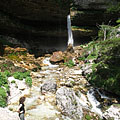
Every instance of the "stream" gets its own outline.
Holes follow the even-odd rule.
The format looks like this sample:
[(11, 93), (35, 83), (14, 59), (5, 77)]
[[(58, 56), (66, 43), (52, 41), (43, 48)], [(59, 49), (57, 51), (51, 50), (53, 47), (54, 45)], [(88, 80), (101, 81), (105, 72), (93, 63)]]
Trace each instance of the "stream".
[[(37, 72), (33, 72), (31, 73), (33, 81), (33, 84), (31, 88), (30, 88), (25, 84), (25, 80), (21, 81), (16, 79), (13, 77), (9, 77), (10, 87), (11, 94), (8, 99), (8, 106), (7, 108), (12, 111), (13, 111), (14, 114), (18, 115), (17, 110), (19, 98), (22, 96), (24, 96), (26, 97), (25, 104), (25, 109), (26, 111), (25, 116), (26, 120), (72, 120), (67, 116), (63, 115), (60, 110), (56, 104), (56, 90), (63, 86), (65, 86), (73, 89), (74, 91), (78, 91), (79, 95), (78, 95), (77, 99), (79, 99), (80, 103), (83, 107), (84, 108), (88, 109), (98, 115), (102, 118), (103, 117), (103, 113), (100, 107), (99, 107), (101, 103), (97, 100), (94, 93), (96, 92), (102, 97), (100, 98), (110, 99), (110, 98), (104, 95), (97, 89), (95, 89), (91, 87), (86, 88), (85, 86), (88, 84), (87, 80), (82, 76), (82, 72), (77, 66), (73, 68), (61, 67), (58, 65), (53, 65), (49, 62), (49, 58), (45, 58), (42, 62), (46, 65), (42, 67), (41, 71)], [(48, 86), (54, 84), (57, 85), (57, 88), (52, 88), (51, 92), (49, 89), (47, 92), (47, 88), (42, 89), (40, 88), (46, 84), (47, 82)], [(12, 79), (13, 80), (17, 81), (15, 83), (11, 83)], [(118, 118), (115, 118), (115, 120), (119, 120), (119, 116)], [(80, 90), (81, 88), (81, 92), (79, 90)]]

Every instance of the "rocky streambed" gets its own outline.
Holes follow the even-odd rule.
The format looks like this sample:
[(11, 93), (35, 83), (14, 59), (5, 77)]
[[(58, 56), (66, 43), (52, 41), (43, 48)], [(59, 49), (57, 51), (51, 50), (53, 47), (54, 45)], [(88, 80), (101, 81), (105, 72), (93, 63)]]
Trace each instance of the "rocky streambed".
[[(26, 120), (98, 120), (102, 119), (109, 120), (113, 119), (116, 120), (120, 120), (120, 108), (118, 103), (120, 102), (115, 98), (111, 98), (106, 96), (103, 91), (96, 88), (93, 88), (88, 82), (83, 75), (82, 75), (85, 70), (86, 68), (87, 67), (83, 67), (84, 69), (80, 69), (80, 68), (79, 64), (74, 66), (70, 68), (62, 64), (54, 65), (49, 62), (49, 57), (46, 57), (42, 58), (42, 64), (41, 70), (40, 70), (36, 72), (31, 72), (32, 79), (33, 81), (31, 89), (30, 87), (29, 87), (25, 84), (25, 80), (21, 81), (14, 78), (15, 77), (10, 77), (8, 78), (10, 87), (10, 95), (8, 98), (8, 106), (5, 108), (0, 108), (0, 114), (1, 112), (0, 119), (3, 120), (19, 120), (17, 110), (19, 103), (18, 104), (19, 98), (22, 96), (26, 96), (25, 107), (26, 112), (25, 115)], [(3, 116), (4, 113), (7, 117)], [(15, 81), (14, 83), (11, 81)]]

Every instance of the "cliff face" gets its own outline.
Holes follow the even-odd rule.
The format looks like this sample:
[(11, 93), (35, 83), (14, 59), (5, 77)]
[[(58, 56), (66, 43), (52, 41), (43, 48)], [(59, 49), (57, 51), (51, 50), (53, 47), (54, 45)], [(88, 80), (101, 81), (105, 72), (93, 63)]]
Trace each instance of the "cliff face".
[(41, 45), (46, 46), (48, 45), (48, 40), (55, 39), (63, 39), (63, 38), (67, 40), (67, 16), (69, 13), (69, 0), (63, 1), (65, 0), (61, 0), (59, 3), (57, 0), (0, 0), (0, 34), (2, 35), (6, 35), (17, 38), (19, 42), (27, 44), (25, 47), (27, 47), (31, 49), (37, 48)]
[(79, 9), (90, 9), (88, 10), (92, 9), (99, 10), (104, 10), (108, 7), (109, 3), (114, 3), (115, 4), (116, 3), (115, 0), (74, 0), (75, 4), (76, 5), (77, 5)]
[[(55, 47), (59, 49), (64, 48), (64, 46), (67, 46), (67, 15), (69, 14), (70, 10), (70, 2), (73, 0), (0, 0), (0, 35), (10, 36), (15, 38), (19, 41), (11, 39), (12, 43), (19, 43), (30, 50), (38, 53), (42, 49), (47, 47), (48, 49), (52, 49)], [(96, 26), (97, 23), (100, 24), (104, 21), (108, 21), (111, 20), (110, 18), (114, 19), (117, 18), (112, 15), (113, 16), (109, 17), (107, 17), (105, 13), (104, 15), (104, 9), (105, 11), (107, 5), (110, 0), (74, 0), (75, 7), (74, 11), (72, 8), (71, 13), (72, 21), (72, 25), (77, 26)], [(77, 33), (77, 38), (81, 37), (81, 32), (79, 35), (79, 31), (74, 35), (75, 37)], [(76, 41), (82, 41), (80, 40), (76, 39), (78, 40)]]
[[(89, 40), (90, 39), (94, 37), (96, 38), (98, 29), (98, 26), (102, 24), (108, 24), (112, 25), (116, 23), (115, 22), (120, 16), (120, 14), (114, 13), (115, 14), (111, 13), (110, 12), (109, 14), (108, 9), (110, 9), (111, 5), (117, 5), (117, 0), (74, 0), (74, 3), (70, 13), (71, 13), (72, 25), (73, 26), (77, 28), (85, 28), (89, 29), (93, 31), (88, 37), (86, 33), (87, 39), (89, 36)], [(77, 31), (76, 29), (73, 33), (74, 38), (80, 41), (79, 39), (81, 39), (80, 37), (81, 35), (79, 29)], [(85, 39), (86, 41), (86, 38)]]
[(0, 11), (6, 14), (7, 15), (9, 15), (16, 18), (24, 21), (24, 20), (33, 22), (35, 21), (39, 21), (40, 23), (38, 24), (46, 23), (44, 22), (58, 24), (58, 22), (62, 22), (65, 23), (65, 19), (64, 19), (68, 13), (69, 11), (68, 4), (67, 6), (63, 6), (63, 8), (60, 7), (59, 3), (58, 3), (54, 0), (6, 0), (8, 1), (4, 0), (0, 0)]
[(111, 14), (106, 12), (106, 9), (112, 5), (117, 4), (117, 0), (116, 1), (114, 0), (74, 0), (75, 4), (75, 6), (71, 11), (72, 21), (73, 25), (88, 26), (95, 26), (95, 25), (104, 23), (107, 24), (110, 22), (112, 22), (116, 20), (119, 15), (115, 14)]

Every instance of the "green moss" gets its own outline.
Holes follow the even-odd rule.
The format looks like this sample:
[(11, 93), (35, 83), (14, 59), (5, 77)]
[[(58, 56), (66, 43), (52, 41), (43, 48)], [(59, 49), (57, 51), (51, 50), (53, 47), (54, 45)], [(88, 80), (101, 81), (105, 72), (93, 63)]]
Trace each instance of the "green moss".
[(22, 59), (20, 59), (20, 57), (14, 54), (9, 54), (7, 57), (11, 60), (20, 62)]

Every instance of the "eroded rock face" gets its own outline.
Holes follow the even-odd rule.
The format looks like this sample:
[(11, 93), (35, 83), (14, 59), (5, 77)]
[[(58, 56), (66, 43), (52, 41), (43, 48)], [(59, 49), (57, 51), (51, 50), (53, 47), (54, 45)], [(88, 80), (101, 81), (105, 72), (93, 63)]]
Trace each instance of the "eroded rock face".
[(78, 99), (77, 100), (77, 96), (76, 96), (74, 91), (72, 89), (64, 87), (62, 87), (58, 89), (56, 93), (56, 98), (58, 107), (61, 109), (62, 113), (68, 116), (72, 119), (77, 120), (82, 120), (83, 113), (82, 111), (82, 107)]

